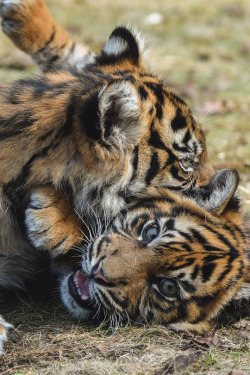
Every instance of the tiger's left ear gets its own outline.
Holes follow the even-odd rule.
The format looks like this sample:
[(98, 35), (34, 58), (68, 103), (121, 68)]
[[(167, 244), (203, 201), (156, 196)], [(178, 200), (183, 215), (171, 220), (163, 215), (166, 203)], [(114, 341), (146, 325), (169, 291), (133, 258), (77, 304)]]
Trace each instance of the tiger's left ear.
[(99, 94), (99, 105), (98, 110), (102, 144), (108, 146), (114, 146), (120, 150), (124, 150), (129, 147), (137, 144), (143, 131), (143, 124), (141, 111), (140, 109), (138, 95), (135, 87), (130, 83), (132, 82), (118, 80), (111, 83), (103, 88)]
[[(208, 185), (200, 187), (188, 193), (188, 196), (192, 197), (200, 207), (202, 207), (212, 212), (218, 216), (222, 214), (231, 200), (233, 198), (239, 183), (239, 175), (237, 171), (233, 169), (226, 169), (220, 171), (213, 175), (208, 184)], [(238, 203), (235, 199), (236, 208), (238, 208)]]
[(113, 65), (121, 63), (125, 61), (129, 62), (135, 66), (139, 66), (141, 62), (141, 58), (144, 45), (144, 41), (138, 32), (125, 27), (120, 26), (115, 29), (111, 34), (108, 41), (103, 48), (100, 55), (96, 56), (96, 61), (101, 65)]

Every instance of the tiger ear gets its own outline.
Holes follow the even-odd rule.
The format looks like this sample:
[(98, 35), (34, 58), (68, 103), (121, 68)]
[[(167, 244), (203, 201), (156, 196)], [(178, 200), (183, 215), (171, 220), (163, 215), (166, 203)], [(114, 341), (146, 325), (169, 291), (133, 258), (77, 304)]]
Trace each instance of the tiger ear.
[(237, 171), (233, 169), (226, 169), (220, 171), (213, 175), (208, 184), (208, 185), (195, 189), (188, 194), (190, 196), (196, 201), (198, 205), (218, 215), (218, 216), (222, 214), (233, 197), (238, 186), (239, 182), (239, 176)]
[(142, 52), (144, 45), (144, 41), (138, 32), (125, 27), (120, 26), (115, 29), (111, 34), (108, 41), (103, 48), (100, 55), (96, 57), (96, 61), (101, 65), (111, 65), (120, 63), (126, 60), (136, 66), (139, 66), (140, 64)]
[(107, 86), (105, 86), (99, 94), (99, 109), (98, 107), (102, 143), (107, 146), (114, 146), (122, 149), (138, 143), (143, 129), (142, 128), (141, 114), (138, 96), (135, 88), (129, 81), (120, 81), (120, 80), (112, 83)]

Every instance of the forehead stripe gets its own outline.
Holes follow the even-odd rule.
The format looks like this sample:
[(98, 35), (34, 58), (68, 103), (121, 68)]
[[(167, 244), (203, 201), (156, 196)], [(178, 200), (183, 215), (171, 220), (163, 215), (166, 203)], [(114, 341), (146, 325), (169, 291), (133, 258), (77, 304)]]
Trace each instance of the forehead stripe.
[(208, 281), (211, 277), (216, 266), (216, 264), (211, 262), (212, 263), (205, 264), (201, 267), (202, 279), (202, 280), (204, 283)]
[(157, 174), (158, 174), (160, 166), (158, 158), (158, 154), (155, 152), (154, 152), (151, 158), (150, 166), (147, 172), (145, 179), (146, 184), (149, 185), (150, 183)]
[(171, 126), (174, 132), (176, 132), (183, 129), (187, 127), (187, 123), (186, 118), (182, 115), (182, 111), (178, 108), (176, 112), (176, 114), (174, 118), (171, 123)]

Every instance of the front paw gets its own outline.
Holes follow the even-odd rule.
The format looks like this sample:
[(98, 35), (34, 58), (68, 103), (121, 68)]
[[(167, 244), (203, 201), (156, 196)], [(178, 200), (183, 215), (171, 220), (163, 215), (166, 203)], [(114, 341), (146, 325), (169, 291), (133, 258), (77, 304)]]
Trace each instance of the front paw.
[(2, 18), (2, 30), (16, 45), (19, 48), (27, 53), (32, 54), (44, 46), (44, 44), (49, 38), (53, 24), (50, 14), (43, 0), (2, 0), (0, 6), (0, 14)]
[(3, 0), (1, 1), (0, 10), (0, 14), (2, 18), (2, 26), (3, 32), (7, 35), (12, 38), (12, 36), (13, 36), (20, 32), (25, 22), (25, 16), (23, 15), (27, 14), (27, 9), (26, 11), (27, 5), (27, 1), (25, 0)]
[(79, 241), (77, 237), (79, 236), (79, 223), (75, 215), (72, 204), (64, 199), (60, 193), (54, 190), (54, 188), (50, 186), (42, 186), (33, 190), (30, 197), (30, 203), (25, 212), (25, 222), (27, 230), (27, 235), (33, 246), (38, 249), (49, 251), (53, 257), (66, 253), (75, 244)]
[(3, 345), (4, 343), (7, 339), (7, 333), (10, 328), (13, 328), (13, 326), (5, 321), (0, 315), (0, 355), (4, 354), (3, 353)]

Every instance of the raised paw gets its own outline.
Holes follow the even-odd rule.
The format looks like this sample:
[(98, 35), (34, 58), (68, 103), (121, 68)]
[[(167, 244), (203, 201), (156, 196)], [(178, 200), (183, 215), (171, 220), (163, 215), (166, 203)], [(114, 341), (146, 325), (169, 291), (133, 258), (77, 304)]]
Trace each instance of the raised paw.
[(37, 45), (48, 31), (44, 31), (50, 29), (50, 23), (44, 27), (46, 20), (49, 21), (51, 17), (45, 3), (41, 0), (2, 0), (0, 8), (0, 12), (2, 19), (2, 28), (4, 33), (21, 49), (29, 53), (33, 52)]
[(93, 54), (86, 45), (77, 43), (61, 28), (53, 18), (43, 0), (2, 0), (0, 7), (0, 14), (2, 18), (2, 28), (4, 33), (14, 42), (17, 47), (30, 55), (43, 71), (58, 68), (64, 68), (72, 67), (81, 70), (83, 66), (93, 60)]
[(8, 323), (0, 316), (0, 355), (4, 354), (3, 353), (3, 345), (4, 343), (7, 339), (7, 335), (8, 329), (13, 327), (12, 325)]
[(28, 237), (35, 248), (49, 251), (53, 257), (67, 253), (73, 246), (81, 241), (79, 238), (83, 236), (82, 232), (80, 230), (81, 224), (74, 211), (72, 204), (63, 197), (61, 193), (56, 191), (52, 186), (42, 186), (33, 190), (30, 197), (30, 203), (25, 212), (25, 221)]

